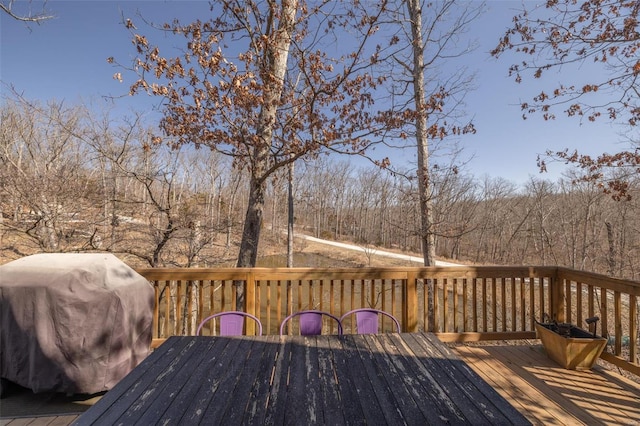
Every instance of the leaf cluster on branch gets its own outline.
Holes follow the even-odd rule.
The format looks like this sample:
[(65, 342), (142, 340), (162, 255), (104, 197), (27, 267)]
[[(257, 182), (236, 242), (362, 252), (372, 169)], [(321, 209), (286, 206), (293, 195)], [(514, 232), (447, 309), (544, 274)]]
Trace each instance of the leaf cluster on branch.
[[(326, 149), (355, 153), (362, 152), (372, 142), (367, 135), (378, 134), (387, 123), (385, 116), (372, 110), (374, 90), (386, 80), (384, 76), (372, 74), (369, 69), (376, 59), (377, 51), (363, 52), (368, 38), (376, 32), (377, 16), (366, 11), (335, 6), (325, 14), (322, 9), (331, 6), (327, 4), (313, 8), (303, 7), (292, 25), (292, 42), (284, 80), (274, 76), (272, 65), (275, 56), (285, 53), (276, 49), (282, 30), (276, 26), (282, 14), (273, 1), (267, 10), (248, 11), (232, 2), (218, 2), (210, 20), (183, 24), (176, 20), (162, 25), (161, 29), (184, 38), (186, 47), (180, 55), (174, 56), (150, 42), (129, 19), (124, 23), (131, 32), (137, 55), (131, 69), (138, 78), (130, 86), (131, 96), (143, 92), (162, 99), (165, 113), (160, 125), (165, 134), (174, 137), (177, 145), (193, 144), (197, 147), (206, 146), (233, 157), (238, 165), (250, 166), (257, 147), (268, 144), (273, 168), (277, 168), (278, 163)], [(327, 42), (333, 43), (335, 35), (319, 34), (313, 36), (312, 32), (334, 32), (338, 30), (359, 35), (349, 41), (350, 50), (332, 58), (327, 52)], [(262, 115), (266, 106), (274, 107), (278, 112), (268, 125), (273, 133), (273, 141), (261, 141), (260, 126), (265, 126)], [(322, 14), (326, 22), (311, 27), (311, 22), (320, 18), (315, 14)], [(117, 73), (113, 78), (122, 79), (122, 73)], [(370, 10), (379, 13), (385, 7)], [(108, 58), (109, 63), (116, 63), (115, 58)], [(279, 96), (272, 98), (270, 94), (278, 92)]]
[[(525, 119), (532, 114), (540, 113), (545, 120), (556, 119), (555, 109), (562, 108), (565, 116), (585, 119), (589, 122), (604, 119), (627, 125), (632, 129), (640, 122), (640, 88), (638, 78), (640, 74), (640, 37), (639, 24), (640, 2), (622, 0), (548, 0), (543, 7), (524, 10), (513, 18), (513, 26), (507, 30), (491, 53), (494, 57), (500, 57), (507, 51), (512, 51), (525, 58), (509, 67), (509, 73), (519, 84), (526, 78), (540, 79), (552, 71), (562, 71), (567, 80), (551, 86), (534, 96), (530, 102), (522, 102), (521, 107)], [(585, 172), (583, 179), (598, 182), (603, 189), (617, 199), (628, 198), (626, 178), (630, 172), (637, 173), (640, 160), (637, 149), (613, 154), (603, 154), (594, 159), (586, 155), (564, 152), (547, 152), (546, 157), (573, 165)], [(600, 72), (594, 76), (582, 71), (582, 67), (588, 70), (596, 69)], [(538, 159), (541, 171), (546, 171), (546, 160)], [(623, 167), (627, 173), (618, 173)]]

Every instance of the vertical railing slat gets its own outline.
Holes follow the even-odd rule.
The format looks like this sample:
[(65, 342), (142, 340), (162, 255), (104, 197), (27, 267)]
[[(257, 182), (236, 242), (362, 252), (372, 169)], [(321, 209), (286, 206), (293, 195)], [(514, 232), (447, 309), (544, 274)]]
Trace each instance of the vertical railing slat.
[(516, 278), (512, 276), (510, 279), (511, 283), (510, 288), (511, 286), (511, 326), (510, 331), (517, 331), (517, 305), (516, 282)]
[(528, 330), (535, 330), (536, 309), (535, 286), (535, 281), (533, 277), (529, 277), (525, 280), (527, 280), (529, 288), (530, 309), (529, 326)]
[(506, 288), (506, 284), (505, 279), (503, 276), (500, 280), (501, 302), (501, 311), (502, 327), (502, 331), (505, 332), (507, 331), (507, 305)]
[(614, 290), (614, 323), (615, 343), (614, 347), (615, 351), (615, 355), (618, 356), (622, 353), (622, 331), (621, 310), (622, 312), (621, 296), (620, 292)]
[(344, 313), (348, 311), (345, 308), (345, 291), (344, 280), (341, 279), (340, 282), (340, 309), (341, 313)]
[(519, 305), (520, 313), (520, 326), (519, 330), (522, 331), (526, 330), (526, 290), (523, 276), (519, 278), (520, 286), (520, 307)]
[(445, 277), (442, 281), (442, 326), (441, 330), (444, 332), (450, 331), (448, 329), (449, 324), (448, 321), (448, 312), (450, 308), (448, 301), (448, 282)]
[(498, 331), (497, 326), (497, 319), (498, 321), (497, 314), (498, 309), (497, 302), (497, 285), (496, 280), (494, 277), (491, 281), (491, 287), (492, 309), (492, 330), (490, 330), (494, 332)]
[(583, 316), (581, 307), (583, 306), (583, 288), (584, 286), (582, 282), (577, 282), (576, 285), (576, 322), (579, 326), (583, 324)]
[(487, 333), (488, 329), (488, 307), (487, 284), (487, 279), (482, 277), (482, 309), (483, 313), (482, 322), (482, 331)]
[(637, 316), (637, 305), (638, 301), (636, 296), (630, 294), (629, 299), (629, 328), (630, 332), (629, 339), (629, 345), (630, 349), (629, 360), (632, 362), (638, 363), (638, 346), (640, 345), (638, 333)]
[(440, 332), (441, 330), (439, 319), (440, 317), (439, 290), (439, 285), (440, 279), (433, 279), (429, 280), (432, 283), (433, 315), (430, 319), (432, 322), (432, 327), (434, 332)]
[(153, 323), (152, 339), (157, 339), (160, 335), (159, 315), (160, 305), (160, 297), (159, 280), (153, 281), (154, 293), (154, 303), (152, 325)]
[(600, 288), (600, 294), (601, 302), (600, 300), (601, 308), (601, 316), (600, 321), (602, 329), (602, 337), (609, 337), (608, 326), (608, 305), (607, 290), (603, 288)]
[(165, 283), (165, 326), (164, 333), (163, 337), (171, 335), (172, 331), (170, 331), (170, 324), (171, 302), (171, 280), (167, 280)]
[(182, 322), (182, 280), (176, 280), (176, 292), (175, 307), (176, 317), (174, 320), (174, 327), (176, 335), (183, 335), (181, 326)]
[(468, 280), (465, 278), (463, 278), (462, 283), (463, 294), (462, 295), (462, 332), (467, 332), (468, 322)]
[(457, 278), (453, 278), (452, 282), (453, 288), (453, 328), (452, 332), (458, 332), (460, 329), (458, 319), (460, 316), (458, 312), (459, 305), (458, 298), (458, 282)]
[(474, 276), (472, 284), (472, 317), (473, 321), (472, 330), (474, 332), (478, 332), (478, 291), (477, 280)]

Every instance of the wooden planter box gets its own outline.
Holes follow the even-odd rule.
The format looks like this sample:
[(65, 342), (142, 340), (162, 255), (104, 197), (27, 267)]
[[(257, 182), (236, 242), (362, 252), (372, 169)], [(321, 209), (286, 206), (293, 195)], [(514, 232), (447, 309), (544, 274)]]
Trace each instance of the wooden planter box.
[(549, 357), (566, 369), (591, 369), (606, 346), (607, 339), (598, 336), (594, 337), (591, 333), (574, 326), (570, 328), (569, 337), (565, 337), (552, 329), (556, 327), (551, 324), (546, 324), (536, 323), (536, 331)]

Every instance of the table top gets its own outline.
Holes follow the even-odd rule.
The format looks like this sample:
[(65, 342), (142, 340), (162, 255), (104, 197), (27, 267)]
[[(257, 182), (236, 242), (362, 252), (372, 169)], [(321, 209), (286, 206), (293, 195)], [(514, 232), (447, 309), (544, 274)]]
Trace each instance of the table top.
[(388, 333), (375, 335), (311, 336), (171, 337), (77, 420), (75, 424), (273, 424), (420, 424), (530, 424), (520, 413), (474, 372), (445, 345), (430, 333)]

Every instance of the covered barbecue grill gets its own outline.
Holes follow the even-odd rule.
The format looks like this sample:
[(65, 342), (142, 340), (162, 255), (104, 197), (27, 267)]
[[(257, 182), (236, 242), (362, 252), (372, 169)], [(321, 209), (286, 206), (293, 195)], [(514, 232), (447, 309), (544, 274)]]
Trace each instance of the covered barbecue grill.
[(152, 335), (153, 289), (147, 280), (111, 254), (60, 254), (56, 253), (28, 256), (0, 266), (0, 377), (37, 392), (48, 391), (91, 394), (111, 389), (122, 378), (148, 355)]

